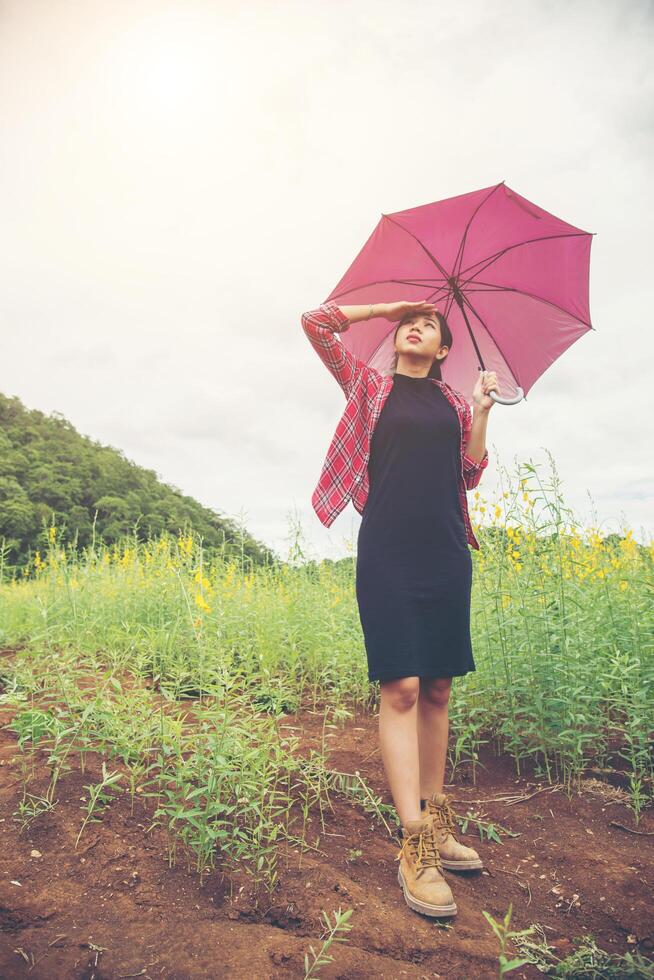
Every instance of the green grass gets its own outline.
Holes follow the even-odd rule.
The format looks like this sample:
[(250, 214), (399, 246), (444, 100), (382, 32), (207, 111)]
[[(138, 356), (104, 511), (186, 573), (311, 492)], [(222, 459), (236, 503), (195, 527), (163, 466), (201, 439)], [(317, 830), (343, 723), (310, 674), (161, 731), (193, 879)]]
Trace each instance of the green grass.
[[(118, 792), (153, 800), (156, 821), (169, 828), (173, 861), (179, 844), (200, 875), (220, 864), (241, 863), (270, 891), (277, 876), (276, 842), (282, 835), (310, 848), (305, 829), (310, 808), (325, 808), (340, 784), (326, 766), (324, 750), (303, 761), (293, 740), (280, 738), (274, 716), (311, 708), (335, 724), (376, 707), (379, 686), (369, 684), (355, 594), (353, 557), (335, 563), (306, 561), (296, 540), (291, 561), (254, 566), (236, 559), (208, 561), (198, 538), (166, 535), (139, 544), (131, 538), (107, 548), (101, 542), (79, 553), (61, 548), (58, 528), (45, 528), (42, 547), (19, 577), (3, 564), (0, 585), (0, 646), (20, 648), (1, 664), (2, 700), (18, 709), (12, 724), (23, 755), (22, 826), (56, 803), (57, 782), (72, 764), (83, 769), (89, 752), (99, 752), (111, 767), (120, 762), (122, 777), (94, 810), (99, 815)], [(525, 463), (492, 503), (476, 490), (471, 496), (471, 512), (482, 550), (473, 553), (472, 633), (477, 670), (454, 683), (451, 705), (451, 765), (476, 771), (484, 743), (513, 758), (518, 775), (530, 764), (544, 780), (562, 782), (571, 793), (588, 767), (620, 767), (626, 772), (635, 819), (652, 798), (652, 732), (654, 728), (653, 575), (654, 546), (637, 544), (630, 529), (603, 538), (597, 528), (581, 528), (563, 502), (556, 471), (544, 482), (537, 468)], [(45, 749), (52, 778), (47, 792), (33, 792), (34, 753)], [(375, 801), (362, 782), (353, 795)]]

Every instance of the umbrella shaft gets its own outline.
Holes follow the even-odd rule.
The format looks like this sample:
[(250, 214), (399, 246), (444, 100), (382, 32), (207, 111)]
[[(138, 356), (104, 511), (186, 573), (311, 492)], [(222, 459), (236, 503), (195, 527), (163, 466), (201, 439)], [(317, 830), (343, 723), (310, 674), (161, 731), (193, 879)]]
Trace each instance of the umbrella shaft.
[(462, 295), (454, 279), (450, 279), (450, 283), (453, 293), (454, 298), (458, 305), (464, 318), (467, 327), (475, 350), (478, 358), (479, 366), (480, 370), (485, 370), (483, 359), (467, 316), (463, 301)]

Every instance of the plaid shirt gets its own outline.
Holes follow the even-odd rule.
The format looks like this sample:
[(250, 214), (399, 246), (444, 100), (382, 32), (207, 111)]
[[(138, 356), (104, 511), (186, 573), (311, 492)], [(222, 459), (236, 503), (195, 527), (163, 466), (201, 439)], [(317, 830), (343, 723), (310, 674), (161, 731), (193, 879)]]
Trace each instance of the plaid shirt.
[[(333, 334), (349, 329), (351, 323), (333, 301), (328, 301), (315, 310), (303, 313), (301, 319), (303, 330), (321, 359), (341, 387), (347, 399), (346, 407), (336, 429), (327, 453), (318, 482), (311, 497), (312, 505), (322, 524), (329, 527), (351, 498), (356, 510), (362, 515), (369, 491), (368, 464), (371, 439), (384, 404), (393, 386), (393, 377), (383, 375), (355, 357)], [(479, 551), (479, 544), (474, 534), (468, 512), (466, 491), (476, 487), (488, 462), (487, 449), (481, 461), (472, 460), (464, 451), (472, 424), (472, 412), (466, 399), (445, 382), (432, 379), (440, 387), (447, 399), (457, 412), (461, 428), (461, 465), (458, 491), (468, 544)]]

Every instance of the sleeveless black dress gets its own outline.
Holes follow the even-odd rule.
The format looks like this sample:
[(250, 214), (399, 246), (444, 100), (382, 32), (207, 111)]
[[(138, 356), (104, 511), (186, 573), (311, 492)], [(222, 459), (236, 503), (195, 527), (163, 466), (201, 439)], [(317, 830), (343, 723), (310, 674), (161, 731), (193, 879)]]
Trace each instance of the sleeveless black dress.
[(356, 568), (356, 594), (367, 656), (369, 680), (383, 681), (407, 676), (430, 677), (460, 676), (475, 670), (470, 631), (470, 602), (472, 578), (472, 559), (467, 541), (458, 493), (460, 465), (460, 427), (456, 411), (433, 380), (395, 373), (394, 382), (373, 432), (368, 463), (369, 490), (358, 534)]

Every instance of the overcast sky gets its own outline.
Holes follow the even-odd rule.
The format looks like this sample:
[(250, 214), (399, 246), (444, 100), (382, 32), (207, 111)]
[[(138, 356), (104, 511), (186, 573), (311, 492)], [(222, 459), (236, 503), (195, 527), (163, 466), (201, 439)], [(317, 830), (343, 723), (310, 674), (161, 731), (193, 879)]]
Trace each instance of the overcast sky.
[(500, 469), (531, 458), (548, 475), (547, 448), (556, 461), (566, 501), (586, 524), (596, 516), (605, 532), (629, 525), (639, 540), (650, 540), (653, 525), (652, 402), (653, 354), (651, 244), (654, 78), (652, 52), (654, 6), (643, 2), (376, 0), (300, 2), (191, 0), (0, 0), (0, 310), (3, 326), (0, 390), (46, 413), (61, 411), (80, 432), (114, 447), (205, 505), (243, 521), (251, 532), (286, 557), (291, 526), (299, 520), (310, 555), (338, 557), (354, 548), (360, 519), (350, 504), (328, 531), (318, 522), (309, 500), (345, 398), (301, 332), (300, 315), (330, 294), (382, 215), (502, 182), (569, 223), (593, 233), (589, 304), (593, 327), (540, 378), (519, 406), (493, 405), (488, 426), (489, 465), (478, 489), (491, 499), (499, 484)]

